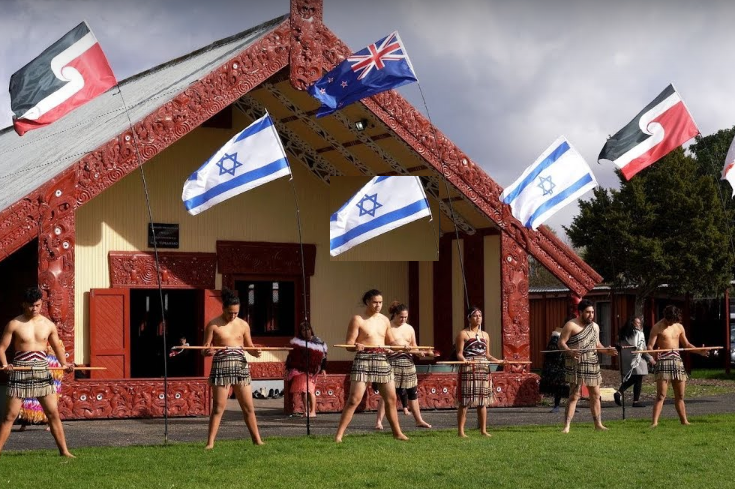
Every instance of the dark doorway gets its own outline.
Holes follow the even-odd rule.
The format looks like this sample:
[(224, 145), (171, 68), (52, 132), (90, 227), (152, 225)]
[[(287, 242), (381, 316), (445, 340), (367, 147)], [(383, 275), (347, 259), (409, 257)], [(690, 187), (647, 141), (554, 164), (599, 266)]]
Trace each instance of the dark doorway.
[[(183, 337), (191, 345), (197, 344), (199, 323), (196, 290), (163, 290), (164, 309), (167, 327), (162, 324), (161, 315), (161, 300), (157, 289), (133, 289), (130, 293), (131, 347), (131, 378), (155, 378), (164, 376), (164, 360), (168, 361), (168, 377), (190, 377), (196, 375), (196, 358), (192, 350), (172, 350), (175, 354), (171, 357), (171, 347), (179, 345)], [(167, 353), (163, 349), (164, 329), (166, 333)]]
[(34, 239), (0, 262), (0, 283), (0, 331), (12, 319), (22, 313), (21, 301), (25, 290), (38, 284), (38, 241)]

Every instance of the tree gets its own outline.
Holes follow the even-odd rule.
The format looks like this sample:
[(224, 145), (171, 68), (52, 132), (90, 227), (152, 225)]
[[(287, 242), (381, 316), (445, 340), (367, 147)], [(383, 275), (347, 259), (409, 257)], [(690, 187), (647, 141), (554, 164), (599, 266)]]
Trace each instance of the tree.
[(596, 188), (590, 201), (580, 201), (580, 213), (565, 230), (575, 247), (581, 248), (583, 258), (615, 287), (624, 287), (636, 290), (635, 313), (642, 314), (644, 300), (660, 286), (667, 285), (670, 291), (677, 293), (689, 292), (696, 296), (723, 292), (732, 278), (733, 259), (726, 223), (732, 220), (732, 210), (726, 210), (720, 199), (716, 181), (709, 170), (679, 148), (628, 181), (617, 171), (621, 183), (619, 190)]

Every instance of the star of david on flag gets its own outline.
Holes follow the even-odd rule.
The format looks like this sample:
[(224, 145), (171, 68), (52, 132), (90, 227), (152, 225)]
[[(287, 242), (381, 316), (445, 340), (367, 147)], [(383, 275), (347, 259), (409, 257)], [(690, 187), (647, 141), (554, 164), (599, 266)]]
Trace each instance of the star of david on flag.
[(431, 216), (429, 204), (419, 177), (411, 176), (379, 176), (372, 179), (330, 217), (330, 256), (336, 256), (365, 241), (423, 217)]
[(185, 207), (190, 214), (195, 215), (229, 198), (276, 179), (291, 174), (285, 152), (270, 116), (268, 113), (234, 136), (187, 179), (183, 187), (182, 198)]
[(326, 74), (309, 88), (308, 92), (322, 103), (316, 115), (318, 117), (328, 115), (343, 107), (361, 99), (394, 88), (417, 81), (413, 67), (397, 32), (394, 32), (388, 36), (351, 55)]
[(597, 185), (596, 180), (587, 163), (562, 135), (529, 167), (525, 170), (521, 177), (503, 191), (500, 197), (502, 202), (511, 206), (512, 214), (528, 228), (535, 229), (560, 209)]

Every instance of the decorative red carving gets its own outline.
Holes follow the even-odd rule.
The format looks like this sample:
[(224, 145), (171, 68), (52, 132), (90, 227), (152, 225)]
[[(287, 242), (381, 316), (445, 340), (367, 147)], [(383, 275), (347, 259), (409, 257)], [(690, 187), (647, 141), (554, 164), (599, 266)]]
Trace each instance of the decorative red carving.
[[(59, 402), (59, 409), (63, 419), (127, 418), (136, 417), (162, 417), (164, 412), (163, 381), (158, 379), (127, 379), (123, 381), (89, 381), (85, 380), (64, 382)], [(168, 416), (193, 416), (208, 415), (210, 411), (210, 393), (206, 379), (177, 379), (168, 381)]]
[[(161, 287), (166, 288), (182, 288), (215, 289), (217, 257), (215, 253), (158, 252), (161, 272)], [(154, 253), (149, 252), (109, 252), (109, 263), (111, 287), (158, 288)]]
[[(249, 275), (296, 275), (301, 276), (302, 270), (300, 245), (295, 243), (248, 242), (233, 241), (218, 241), (216, 246), (217, 252), (218, 268), (221, 274), (226, 275), (236, 274)], [(305, 272), (307, 276), (313, 276), (315, 268), (316, 246), (312, 244), (303, 244)]]
[(456, 407), (457, 374), (453, 373), (451, 374), (419, 374), (418, 393), (419, 391), (419, 404), (422, 409), (447, 409)]
[(285, 364), (281, 362), (249, 362), (249, 366), (252, 379), (283, 379), (285, 374)]
[[(503, 358), (507, 360), (530, 360), (530, 332), (528, 286), (528, 258), (525, 250), (507, 234), (502, 234), (501, 239), (501, 311), (503, 350)], [(511, 365), (510, 368), (515, 372), (523, 372), (528, 370), (528, 365)]]
[(289, 65), (290, 63), (290, 77), (292, 86), (298, 90), (305, 90), (322, 75), (322, 47), (319, 32), (322, 26), (323, 10), (323, 2), (319, 0), (292, 0), (290, 6), (290, 13), (291, 35)]

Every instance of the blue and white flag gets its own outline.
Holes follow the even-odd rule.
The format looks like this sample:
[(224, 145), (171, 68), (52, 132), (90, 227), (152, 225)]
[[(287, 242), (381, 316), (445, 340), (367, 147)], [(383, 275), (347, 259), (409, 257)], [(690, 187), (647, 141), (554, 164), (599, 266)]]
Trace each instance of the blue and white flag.
[(560, 209), (597, 185), (596, 180), (587, 163), (562, 135), (524, 172), (518, 180), (504, 190), (500, 197), (502, 202), (511, 206), (512, 214), (528, 228), (535, 229)]
[(393, 33), (348, 57), (308, 88), (308, 92), (322, 103), (316, 115), (318, 117), (328, 115), (343, 107), (363, 98), (410, 83), (417, 81), (413, 67), (397, 32)]
[(266, 113), (263, 117), (259, 119), (232, 138), (196, 171), (186, 181), (183, 188), (182, 198), (185, 207), (190, 214), (195, 215), (229, 198), (276, 179), (291, 174), (285, 152), (270, 116)]
[(429, 204), (419, 177), (413, 176), (379, 176), (372, 179), (335, 213), (330, 217), (330, 256), (336, 256), (352, 247), (374, 237), (426, 216), (431, 216)]

